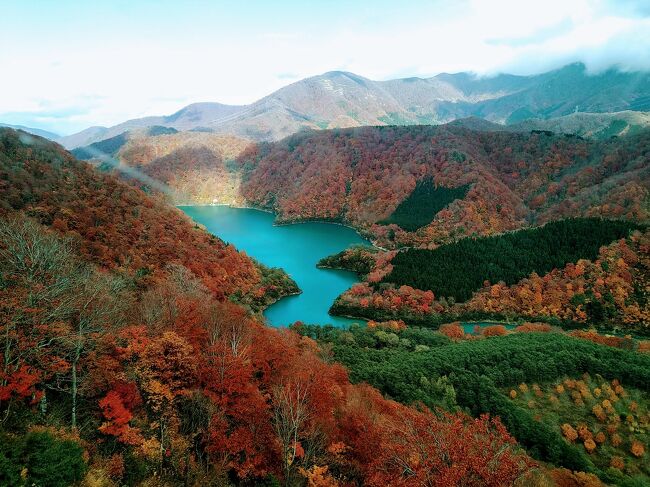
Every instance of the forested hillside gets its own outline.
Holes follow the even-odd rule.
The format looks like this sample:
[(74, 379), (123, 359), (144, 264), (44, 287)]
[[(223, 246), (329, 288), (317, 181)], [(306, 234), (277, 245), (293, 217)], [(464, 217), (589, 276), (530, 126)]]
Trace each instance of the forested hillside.
[[(249, 203), (277, 211), (279, 220), (324, 219), (344, 221), (358, 227), (383, 246), (433, 246), (466, 236), (489, 235), (565, 217), (596, 216), (649, 222), (647, 199), (650, 182), (650, 129), (627, 137), (596, 141), (544, 132), (518, 133), (475, 131), (463, 127), (449, 126), (374, 127), (301, 133), (276, 143), (251, 146), (239, 158), (243, 180), (240, 192)], [(421, 209), (423, 198), (430, 198), (429, 213), (414, 224), (398, 217), (409, 201), (417, 200)], [(436, 192), (421, 192), (425, 181), (431, 181)], [(458, 191), (459, 199), (439, 197), (445, 192)], [(469, 188), (464, 196), (459, 188)]]
[(633, 231), (628, 238), (624, 238), (636, 225), (628, 223), (594, 219), (556, 221), (538, 229), (528, 229), (499, 236), (475, 239), (464, 239), (431, 251), (410, 249), (404, 252), (370, 252), (361, 248), (323, 261), (333, 266), (356, 270), (360, 262), (364, 281), (342, 294), (333, 305), (331, 311), (337, 314), (380, 320), (403, 319), (407, 324), (434, 327), (456, 319), (541, 320), (571, 328), (593, 326), (609, 331), (650, 335), (650, 230)]
[[(442, 407), (448, 410), (469, 409), (474, 414), (489, 412), (503, 418), (508, 429), (534, 457), (568, 469), (550, 472), (554, 482), (529, 479), (530, 485), (552, 485), (603, 486), (593, 474), (612, 485), (645, 485), (650, 474), (646, 452), (650, 405), (650, 355), (599, 345), (551, 331), (551, 327), (532, 324), (523, 325), (507, 336), (485, 329), (483, 336), (466, 336), (444, 330), (451, 338), (432, 330), (396, 327), (389, 323), (374, 323), (367, 328), (353, 327), (348, 330), (298, 324), (294, 328), (301, 334), (318, 340), (339, 361), (348, 367), (352, 381), (368, 382), (389, 396), (407, 404), (423, 403), (431, 407)], [(570, 472), (589, 472), (576, 475)]]
[[(233, 161), (251, 142), (244, 139), (201, 132), (186, 132), (178, 133), (173, 129), (155, 127), (145, 131), (137, 130), (126, 132), (115, 137), (72, 151), (77, 157), (98, 163), (103, 170), (111, 170), (116, 167), (122, 171), (122, 176), (148, 191), (160, 192), (160, 187), (146, 182), (164, 183), (169, 190), (162, 194), (173, 204), (209, 204), (215, 202), (241, 205), (244, 201), (239, 192), (240, 176)], [(136, 177), (141, 174), (150, 179), (144, 182)]]
[[(0, 206), (3, 212), (19, 211), (26, 216), (52, 228), (77, 242), (81, 254), (98, 265), (111, 269), (123, 269), (145, 282), (169, 264), (178, 263), (188, 268), (220, 299), (235, 295), (246, 296), (252, 303), (262, 298), (267, 291), (265, 280), (266, 271), (231, 246), (197, 228), (179, 211), (159, 200), (153, 199), (110, 175), (99, 172), (86, 163), (81, 163), (55, 145), (19, 132), (5, 130), (0, 133), (1, 181)], [(271, 287), (282, 284), (272, 282)]]
[(20, 132), (3, 129), (0, 133), (0, 457), (0, 484), (9, 486), (128, 485), (420, 485), (427, 482), (443, 485), (526, 485), (528, 476), (541, 474), (534, 461), (523, 452), (498, 419), (455, 412), (435, 414), (425, 407), (410, 408), (385, 398), (369, 385), (352, 385), (343, 366), (324, 361), (317, 343), (292, 331), (267, 328), (246, 307), (255, 309), (293, 287), (284, 273), (262, 269), (250, 259), (196, 227), (173, 208), (71, 156), (56, 145)]
[(399, 253), (391, 260), (392, 270), (383, 280), (397, 286), (406, 285), (416, 288), (433, 291), (436, 296), (451, 298), (458, 302), (466, 301), (487, 282), (495, 283), (514, 284), (533, 273), (541, 275), (579, 260), (595, 260), (601, 247), (619, 239), (628, 237), (631, 231), (641, 228), (634, 223), (619, 221), (593, 219), (570, 219), (553, 222), (531, 229), (524, 229), (494, 237), (483, 237), (475, 239), (465, 239), (430, 250), (420, 249), (408, 249)]

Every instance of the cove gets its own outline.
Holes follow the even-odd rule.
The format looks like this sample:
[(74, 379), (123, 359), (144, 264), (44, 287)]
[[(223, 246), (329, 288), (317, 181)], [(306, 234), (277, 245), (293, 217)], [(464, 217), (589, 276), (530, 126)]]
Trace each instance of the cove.
[(355, 273), (342, 270), (319, 269), (315, 266), (321, 258), (339, 252), (352, 245), (371, 244), (351, 228), (331, 223), (309, 222), (274, 226), (275, 215), (260, 210), (225, 206), (178, 206), (181, 210), (196, 222), (205, 226), (208, 231), (267, 266), (282, 268), (294, 279), (302, 291), (300, 295), (285, 297), (267, 308), (263, 314), (271, 326), (286, 326), (298, 320), (308, 324), (331, 324), (338, 327), (345, 327), (352, 323), (366, 323), (362, 320), (330, 316), (328, 311), (335, 298), (359, 280)]

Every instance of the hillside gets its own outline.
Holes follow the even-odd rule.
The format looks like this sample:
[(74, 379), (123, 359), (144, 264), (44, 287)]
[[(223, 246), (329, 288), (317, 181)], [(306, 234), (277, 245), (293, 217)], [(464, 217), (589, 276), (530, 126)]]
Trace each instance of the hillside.
[[(355, 226), (384, 246), (433, 246), (465, 236), (493, 234), (565, 217), (597, 216), (647, 222), (650, 217), (648, 206), (650, 130), (623, 138), (594, 141), (543, 132), (521, 133), (474, 131), (451, 124), (443, 126), (373, 127), (301, 133), (276, 143), (251, 146), (238, 159), (244, 176), (240, 192), (249, 203), (277, 211), (280, 221), (319, 219), (343, 221)], [(428, 180), (433, 187), (422, 194), (429, 198), (455, 194), (451, 190), (465, 186), (469, 190), (442, 202), (444, 208), (432, 203), (429, 215), (420, 214), (417, 229), (406, 222), (400, 227), (399, 215), (412, 215), (423, 210), (421, 197), (413, 197), (419, 185)]]
[(7, 485), (101, 485), (224, 485), (303, 484), (310, 482), (347, 483), (372, 486), (421, 484), (426, 479), (441, 483), (462, 484), (478, 479), (493, 486), (523, 481), (536, 464), (519, 448), (497, 419), (484, 416), (474, 419), (461, 412), (434, 414), (426, 408), (411, 408), (387, 399), (368, 385), (351, 385), (344, 367), (324, 361), (316, 343), (292, 331), (267, 328), (237, 302), (252, 305), (287, 277), (260, 268), (246, 256), (196, 227), (173, 208), (73, 157), (56, 145), (24, 133), (0, 129), (0, 316), (3, 367), (0, 371), (0, 480)]
[(624, 110), (647, 111), (650, 97), (650, 75), (646, 73), (629, 73), (611, 70), (595, 74), (587, 73), (584, 64), (572, 64), (560, 69), (533, 76), (498, 75), (493, 77), (478, 77), (470, 73), (442, 74), (429, 78), (410, 78), (376, 81), (348, 72), (335, 71), (304, 79), (283, 88), (249, 105), (233, 106), (211, 103), (192, 104), (171, 115), (130, 120), (110, 128), (61, 138), (60, 142), (69, 149), (116, 136), (128, 130), (158, 125), (183, 130), (200, 130), (232, 135), (254, 140), (274, 141), (304, 129), (338, 128), (377, 125), (437, 124), (472, 116), (503, 124), (517, 123), (529, 119), (546, 119), (565, 116), (575, 112), (598, 113), (619, 112)]
[(650, 376), (650, 357), (632, 350), (633, 340), (592, 334), (569, 336), (547, 325), (527, 323), (509, 332), (498, 326), (486, 327), (482, 334), (464, 334), (459, 324), (450, 324), (440, 332), (401, 326), (388, 322), (344, 330), (297, 324), (294, 329), (305, 336), (316, 339), (350, 370), (352, 380), (370, 383), (386, 394), (406, 403), (419, 403), (447, 409), (467, 408), (475, 412), (489, 411), (502, 417), (519, 442), (545, 461), (565, 467), (550, 472), (550, 479), (536, 473), (519, 485), (534, 486), (542, 485), (595, 487), (647, 485), (650, 469), (647, 460), (647, 416), (650, 406), (647, 383)]
[[(107, 168), (116, 166), (126, 172), (122, 173), (125, 178), (132, 177), (132, 181), (139, 186), (160, 192), (158, 184), (163, 183), (165, 196), (174, 204), (210, 204), (214, 202), (229, 204), (243, 204), (239, 191), (240, 175), (232, 161), (250, 144), (248, 140), (236, 137), (202, 132), (178, 132), (174, 129), (156, 126), (146, 129), (132, 130), (111, 138), (71, 151), (76, 157), (93, 161)], [(141, 174), (148, 180), (142, 181)]]
[(265, 271), (243, 254), (203, 231), (198, 229), (179, 211), (118, 180), (112, 175), (100, 173), (86, 163), (79, 162), (58, 146), (20, 132), (4, 129), (0, 133), (0, 169), (1, 177), (0, 210), (3, 215), (11, 215), (16, 211), (54, 229), (76, 241), (82, 255), (98, 265), (112, 269), (121, 269), (145, 281), (164, 271), (165, 265), (178, 264), (186, 266), (201, 279), (204, 285), (221, 300), (237, 293), (248, 303), (257, 307), (265, 300)]
[(532, 119), (508, 126), (508, 129), (517, 131), (548, 130), (556, 133), (573, 134), (583, 137), (603, 140), (615, 136), (621, 136), (632, 135), (650, 126), (650, 113), (646, 112), (624, 111), (612, 113), (577, 113), (544, 120), (540, 119)]
[(15, 125), (0, 123), (0, 127), (13, 128), (11, 129), (19, 130), (51, 140), (55, 141), (61, 137), (61, 136), (55, 133), (46, 130), (35, 128), (27, 127), (20, 125)]

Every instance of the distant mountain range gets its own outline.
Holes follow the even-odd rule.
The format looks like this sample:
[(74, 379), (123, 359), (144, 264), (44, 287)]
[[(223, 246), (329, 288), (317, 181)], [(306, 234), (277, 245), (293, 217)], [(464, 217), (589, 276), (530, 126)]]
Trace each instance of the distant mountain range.
[(477, 131), (500, 131), (517, 132), (544, 131), (552, 132), (556, 134), (570, 134), (597, 140), (604, 140), (609, 138), (635, 134), (644, 129), (650, 127), (650, 112), (623, 111), (610, 113), (573, 113), (569, 115), (547, 119), (531, 119), (509, 125), (498, 124), (475, 116), (457, 119), (448, 124), (452, 126), (460, 126)]
[(615, 136), (632, 135), (645, 128), (650, 126), (650, 112), (623, 111), (612, 113), (574, 113), (569, 115), (547, 119), (530, 119), (508, 127), (518, 131), (547, 130), (556, 133), (569, 133), (585, 137), (602, 140)]
[[(408, 78), (383, 81), (375, 81), (347, 72), (335, 71), (308, 78), (289, 85), (249, 105), (234, 106), (217, 103), (197, 103), (189, 105), (171, 115), (133, 119), (111, 127), (91, 127), (73, 135), (62, 137), (48, 137), (71, 149), (114, 137), (131, 130), (160, 126), (183, 131), (197, 131), (238, 136), (257, 141), (274, 141), (304, 129), (317, 129), (380, 125), (440, 124), (468, 117), (476, 117), (502, 125), (514, 125), (526, 121), (522, 128), (577, 132), (587, 135), (599, 133), (617, 135), (628, 125), (648, 125), (648, 115), (637, 116), (627, 113), (650, 111), (650, 73), (620, 71), (613, 69), (594, 75), (588, 74), (584, 65), (577, 63), (546, 73), (530, 76), (502, 74), (485, 79), (470, 73), (442, 74), (429, 78)], [(591, 114), (626, 112), (622, 117), (602, 117)]]
[(28, 127), (20, 125), (15, 125), (0, 123), (0, 127), (6, 127), (23, 131), (31, 134), (40, 136), (52, 140), (58, 140), (61, 136), (55, 133), (41, 129)]

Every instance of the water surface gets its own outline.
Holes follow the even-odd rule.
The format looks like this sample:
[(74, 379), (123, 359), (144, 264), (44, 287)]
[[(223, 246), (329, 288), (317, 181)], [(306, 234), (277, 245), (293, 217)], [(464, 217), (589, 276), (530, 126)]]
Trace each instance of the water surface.
[(332, 324), (336, 326), (346, 326), (354, 322), (364, 322), (329, 315), (328, 310), (336, 297), (359, 280), (356, 274), (341, 270), (317, 269), (316, 264), (321, 258), (338, 252), (354, 244), (371, 244), (352, 229), (341, 225), (313, 222), (288, 225), (274, 226), (274, 215), (263, 211), (222, 206), (183, 206), (179, 208), (197, 222), (204, 225), (208, 231), (228, 242), (268, 267), (281, 267), (294, 279), (303, 292), (299, 295), (286, 297), (267, 308), (264, 315), (272, 326), (284, 326), (299, 320), (309, 324)]

